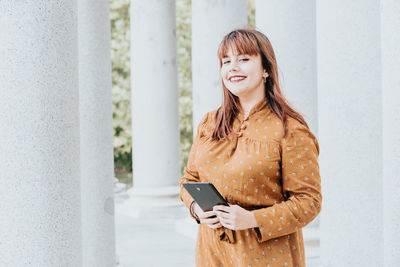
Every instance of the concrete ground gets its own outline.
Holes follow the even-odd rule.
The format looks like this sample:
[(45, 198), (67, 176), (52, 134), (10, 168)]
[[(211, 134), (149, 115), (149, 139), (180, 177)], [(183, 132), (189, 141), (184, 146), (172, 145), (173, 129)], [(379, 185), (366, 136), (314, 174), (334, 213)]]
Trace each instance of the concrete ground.
[(118, 267), (157, 267), (161, 266), (166, 267), (195, 267), (194, 259), (195, 239), (178, 233), (179, 229), (176, 231), (177, 221), (182, 221), (182, 217), (186, 214), (179, 211), (179, 219), (173, 218), (157, 218), (139, 219), (126, 208), (121, 201), (117, 201), (115, 210), (116, 242), (116, 252), (119, 263)]
[[(156, 211), (154, 218), (145, 218), (148, 216), (140, 216), (136, 213), (136, 209), (126, 205), (129, 201), (128, 194), (117, 194), (115, 208), (116, 246), (116, 253), (119, 264), (117, 267), (188, 267), (195, 267), (195, 240), (197, 232), (197, 224), (189, 217), (186, 207), (176, 208), (167, 217), (161, 218)], [(307, 227), (302, 230), (305, 238), (305, 244), (307, 263), (307, 267), (321, 267), (319, 256), (319, 232), (313, 227)]]

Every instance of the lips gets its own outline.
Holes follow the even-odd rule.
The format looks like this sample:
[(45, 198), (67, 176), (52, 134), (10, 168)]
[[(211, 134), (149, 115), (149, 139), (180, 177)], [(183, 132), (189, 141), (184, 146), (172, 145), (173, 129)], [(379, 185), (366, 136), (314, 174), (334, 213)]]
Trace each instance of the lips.
[(246, 76), (243, 76), (235, 75), (230, 77), (227, 79), (231, 82), (240, 82), (244, 80), (245, 78), (246, 80)]

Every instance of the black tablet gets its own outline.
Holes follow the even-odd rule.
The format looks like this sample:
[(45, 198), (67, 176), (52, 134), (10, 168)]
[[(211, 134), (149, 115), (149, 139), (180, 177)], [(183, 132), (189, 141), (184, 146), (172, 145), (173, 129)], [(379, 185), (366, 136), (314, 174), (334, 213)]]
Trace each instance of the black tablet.
[(214, 186), (212, 183), (206, 182), (184, 182), (183, 185), (184, 187), (200, 207), (204, 212), (211, 211), (215, 205), (221, 205), (230, 206)]

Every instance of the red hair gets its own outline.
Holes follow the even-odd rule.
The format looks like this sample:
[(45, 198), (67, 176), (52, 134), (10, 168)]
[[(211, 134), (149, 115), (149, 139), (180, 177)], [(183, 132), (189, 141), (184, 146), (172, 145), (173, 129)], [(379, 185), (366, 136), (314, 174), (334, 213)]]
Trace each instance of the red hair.
[[(238, 29), (231, 32), (225, 36), (220, 44), (218, 51), (218, 55), (221, 68), (222, 64), (222, 59), (227, 56), (229, 49), (231, 49), (239, 54), (256, 55), (260, 54), (263, 69), (265, 69), (269, 75), (265, 84), (265, 92), (267, 103), (272, 112), (282, 121), (284, 134), (282, 138), (286, 137), (287, 131), (287, 121), (288, 115), (307, 127), (309, 127), (302, 115), (294, 110), (287, 102), (281, 92), (278, 77), (278, 71), (275, 54), (268, 38), (262, 33), (256, 30), (250, 29)], [(211, 139), (216, 141), (227, 138), (232, 132), (233, 122), (239, 111), (240, 99), (229, 91), (222, 82), (223, 92), (223, 100), (222, 105), (218, 108), (215, 119), (216, 124)]]

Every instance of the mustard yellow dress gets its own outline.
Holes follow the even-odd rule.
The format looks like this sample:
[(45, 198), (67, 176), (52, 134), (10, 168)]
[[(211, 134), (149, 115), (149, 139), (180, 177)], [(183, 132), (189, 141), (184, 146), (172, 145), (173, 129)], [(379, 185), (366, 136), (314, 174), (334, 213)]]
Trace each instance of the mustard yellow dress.
[(214, 125), (215, 110), (208, 113), (201, 119), (191, 150), (187, 165), (180, 183), (180, 198), (189, 209), (192, 199), (182, 185), (183, 182), (211, 182), (230, 204), (236, 204), (254, 213), (258, 227), (250, 229), (234, 231), (223, 227), (214, 230), (200, 223), (196, 245), (196, 266), (201, 267), (211, 266), (270, 267), (280, 266), (289, 267), (305, 267), (305, 255), (302, 228), (312, 221), (320, 212), (322, 203), (321, 184), (318, 162), (319, 147), (316, 139), (309, 129), (292, 118), (288, 118), (288, 135), (283, 139), (283, 129), (281, 121), (271, 112), (266, 100), (262, 100), (252, 108), (247, 119), (240, 113), (233, 122), (234, 137), (229, 141), (211, 141), (211, 136)]

